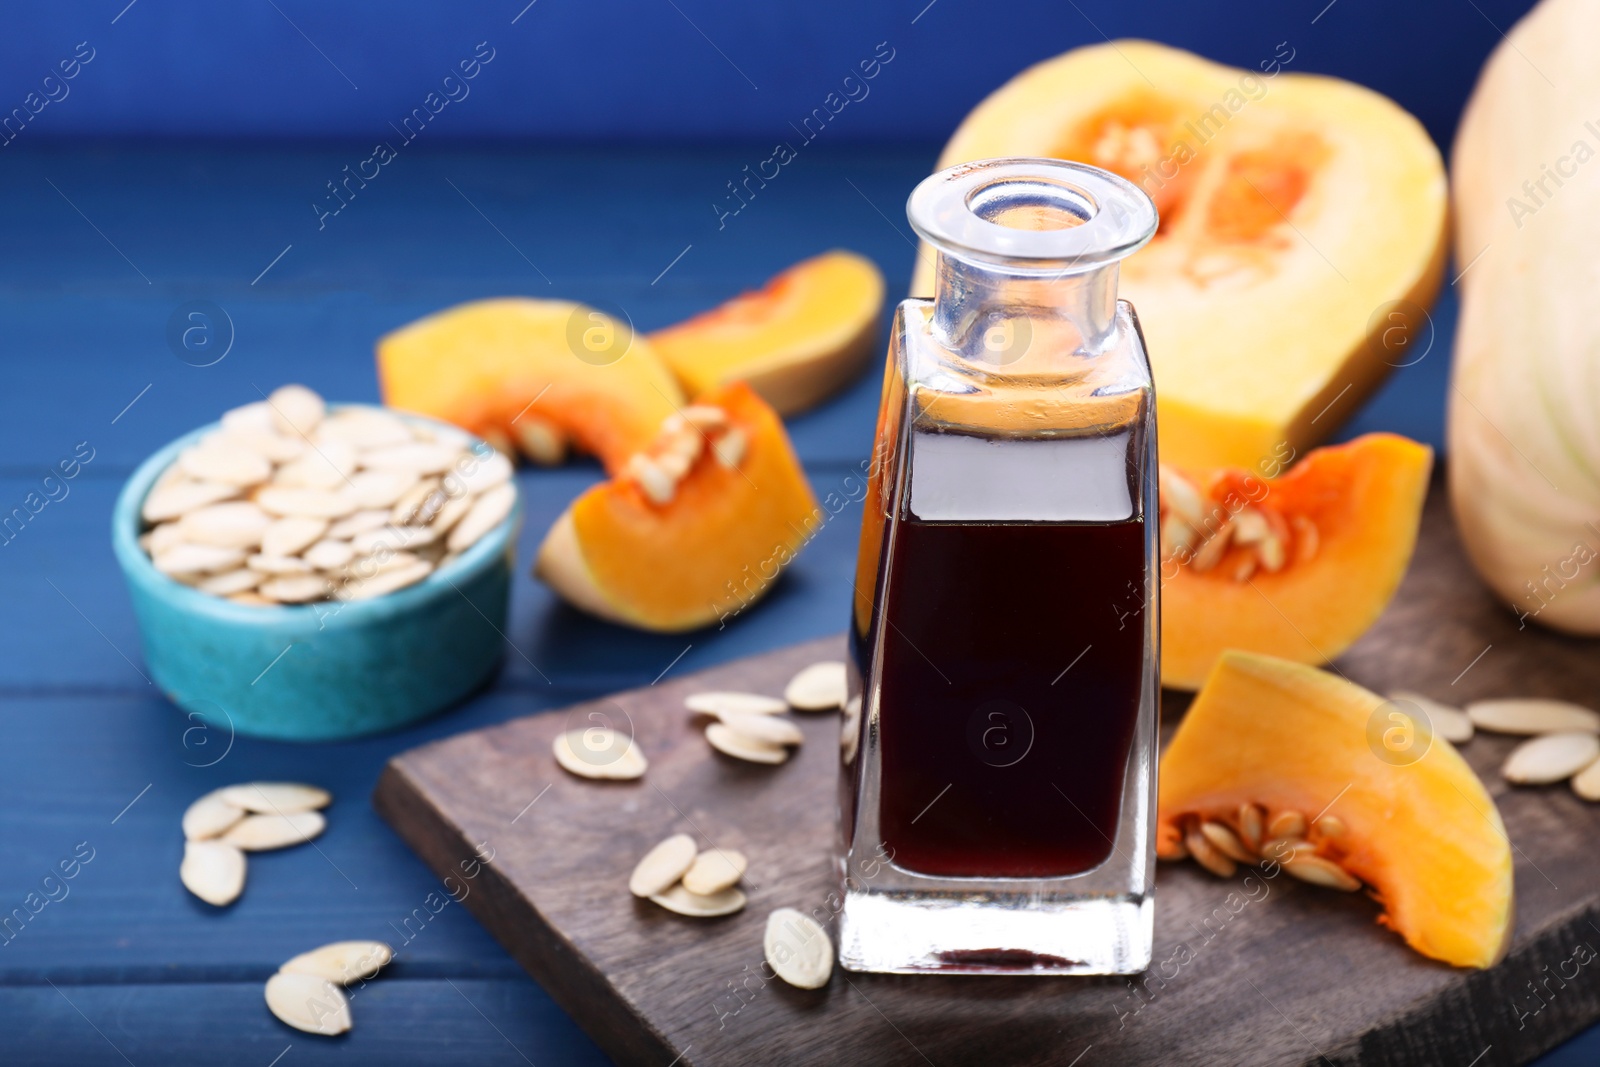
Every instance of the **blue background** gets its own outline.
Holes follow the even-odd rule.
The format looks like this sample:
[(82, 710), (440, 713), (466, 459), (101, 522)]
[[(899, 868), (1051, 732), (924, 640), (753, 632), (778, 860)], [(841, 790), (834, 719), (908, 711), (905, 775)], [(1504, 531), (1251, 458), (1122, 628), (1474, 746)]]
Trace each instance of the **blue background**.
[(40, 116), (38, 136), (349, 138), (363, 145), (411, 110), (481, 40), (498, 54), (461, 106), (446, 111), (433, 138), (528, 137), (632, 142), (781, 137), (884, 40), (897, 50), (894, 63), (828, 136), (841, 141), (943, 140), (970, 106), (1021, 68), (1071, 47), (1118, 37), (1145, 37), (1191, 49), (1218, 61), (1253, 68), (1284, 40), (1297, 50), (1292, 69), (1335, 74), (1381, 90), (1419, 117), (1442, 144), (1447, 142), (1482, 59), (1529, 5), (1525, 0), (1445, 0), (1388, 4), (1368, 0), (1234, 0), (1228, 3), (1107, 0), (816, 0), (804, 3), (751, 3), (734, 0), (535, 0), (484, 0), (315, 3), (304, 0), (135, 0), (100, 0), (30, 5), (8, 11), (0, 52), (0, 108), (14, 107), (81, 40), (97, 51), (67, 99)]
[[(533, 549), (557, 512), (599, 474), (592, 462), (518, 474), (526, 506), (504, 668), (495, 686), (451, 714), (406, 732), (342, 745), (298, 746), (199, 733), (147, 683), (131, 608), (108, 546), (110, 503), (132, 467), (161, 444), (284, 381), (305, 381), (335, 400), (377, 400), (370, 345), (379, 334), (449, 303), (506, 292), (595, 302), (650, 330), (683, 319), (830, 245), (856, 248), (882, 265), (892, 294), (905, 291), (913, 258), (900, 205), (966, 109), (1024, 65), (1104, 36), (1146, 36), (1250, 67), (1289, 42), (1296, 70), (1341, 74), (1396, 97), (1446, 146), (1479, 64), (1527, 4), (1510, 0), (1192, 4), (1044, 0), (762, 5), (716, 0), (309, 4), (303, 0), (112, 0), (9, 8), (0, 31), (0, 116), (21, 103), (84, 40), (95, 57), (0, 155), (0, 512), (11, 509), (84, 440), (95, 459), (0, 555), (0, 915), (9, 911), (81, 840), (96, 851), (70, 890), (0, 948), (0, 1065), (300, 1063), (600, 1063), (600, 1052), (460, 907), (449, 907), (410, 940), (398, 927), (439, 884), (372, 812), (366, 798), (389, 756), (425, 741), (842, 629), (860, 512), (851, 508), (824, 528), (768, 599), (726, 629), (671, 637), (623, 631), (568, 610), (525, 574)], [(254, 857), (244, 899), (220, 914), (187, 896), (176, 881), (182, 808), (211, 787), (256, 777), (314, 780), (337, 794), (319, 847)], [(394, 966), (359, 995), (356, 1032), (334, 1042), (289, 1032), (261, 1008), (261, 984), (290, 953), (349, 936), (388, 938), (401, 949)], [(1434, 348), (1399, 372), (1341, 434), (1385, 427), (1440, 445), (1455, 299), (1448, 286), (1434, 312)], [(757, 201), (720, 228), (708, 207), (885, 40), (896, 58)], [(320, 228), (309, 205), (484, 40), (496, 58), (354, 201)], [(870, 374), (831, 403), (791, 422), (796, 448), (819, 495), (840, 487), (868, 452), (878, 384)], [(173, 312), (196, 299), (218, 305), (233, 346), (219, 363), (202, 369), (177, 358), (165, 336)], [(1548, 1064), (1594, 1062), (1600, 1038), (1589, 1034), (1550, 1056)]]

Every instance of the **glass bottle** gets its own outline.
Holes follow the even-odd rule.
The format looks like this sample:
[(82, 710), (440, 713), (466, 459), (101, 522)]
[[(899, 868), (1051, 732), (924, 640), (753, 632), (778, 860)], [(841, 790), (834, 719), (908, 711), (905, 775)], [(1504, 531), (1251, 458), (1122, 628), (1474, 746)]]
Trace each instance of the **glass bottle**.
[(861, 537), (851, 624), (850, 691), (841, 737), (840, 960), (857, 971), (1078, 974), (1135, 973), (1151, 956), (1159, 657), (1157, 461), (1154, 392), (1135, 309), (1117, 298), (1118, 262), (1150, 241), (1158, 223), (1153, 203), (1136, 185), (1095, 167), (1051, 159), (1001, 159), (959, 165), (923, 180), (907, 202), (910, 222), (937, 257), (935, 298), (903, 300), (894, 321)]

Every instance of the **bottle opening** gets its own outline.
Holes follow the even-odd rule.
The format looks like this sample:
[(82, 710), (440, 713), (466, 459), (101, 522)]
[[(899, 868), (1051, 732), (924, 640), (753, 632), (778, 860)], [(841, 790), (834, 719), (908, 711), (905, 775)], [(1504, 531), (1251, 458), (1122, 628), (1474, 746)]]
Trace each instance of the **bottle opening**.
[(1063, 230), (1083, 225), (1094, 216), (1094, 204), (1082, 192), (1062, 182), (1036, 177), (1007, 177), (981, 185), (967, 195), (966, 202), (969, 210), (978, 217), (994, 224), (1019, 230), (1040, 231)]
[(1129, 256), (1155, 236), (1158, 219), (1155, 206), (1143, 190), (1120, 176), (1086, 164), (1047, 158), (1016, 158), (975, 161), (941, 171), (921, 181), (908, 199), (907, 214), (913, 228), (942, 254), (965, 261), (1005, 267), (1021, 272), (1077, 273), (1108, 265)]

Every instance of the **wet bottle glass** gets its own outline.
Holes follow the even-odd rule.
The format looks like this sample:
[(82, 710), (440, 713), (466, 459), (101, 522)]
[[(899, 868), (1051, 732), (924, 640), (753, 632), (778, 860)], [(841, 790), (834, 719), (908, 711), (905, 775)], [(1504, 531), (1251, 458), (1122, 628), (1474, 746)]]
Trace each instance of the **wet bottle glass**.
[(1151, 958), (1158, 671), (1157, 472), (1154, 392), (1134, 308), (1117, 298), (1118, 264), (1155, 235), (1156, 208), (1138, 187), (1101, 169), (1058, 160), (1007, 159), (965, 163), (919, 183), (908, 202), (909, 221), (937, 256), (935, 297), (902, 301), (895, 315), (860, 543), (851, 623), (850, 692), (841, 736), (840, 960), (860, 971), (1075, 974), (1138, 973)]

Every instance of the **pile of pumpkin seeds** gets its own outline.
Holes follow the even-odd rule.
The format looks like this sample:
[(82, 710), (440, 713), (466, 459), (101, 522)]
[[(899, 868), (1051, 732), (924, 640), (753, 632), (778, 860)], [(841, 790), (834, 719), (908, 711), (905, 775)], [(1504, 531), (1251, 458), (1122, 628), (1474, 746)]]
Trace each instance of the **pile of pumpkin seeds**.
[(353, 1024), (348, 999), (342, 989), (354, 982), (371, 978), (394, 957), (392, 948), (384, 942), (354, 940), (331, 943), (289, 959), (266, 983), (264, 994), (268, 1009), (282, 1022), (304, 1032), (331, 1036), (351, 1030)]
[(158, 571), (200, 591), (238, 603), (258, 606), (372, 598), (412, 585), (445, 565), (507, 519), (517, 501), (509, 458), (455, 429), (411, 420), (379, 407), (350, 406), (329, 412), (321, 396), (301, 385), (285, 385), (265, 399), (224, 413), (220, 428), (184, 450), (154, 484), (141, 506), (147, 528), (139, 540)]
[(331, 794), (316, 786), (285, 782), (254, 782), (228, 786), (203, 795), (188, 807), (181, 822), (186, 844), (179, 872), (183, 885), (198, 898), (219, 908), (232, 903), (243, 891), (246, 872), (245, 852), (271, 850), (302, 844), (322, 834), (327, 822), (320, 810), (332, 802)]

